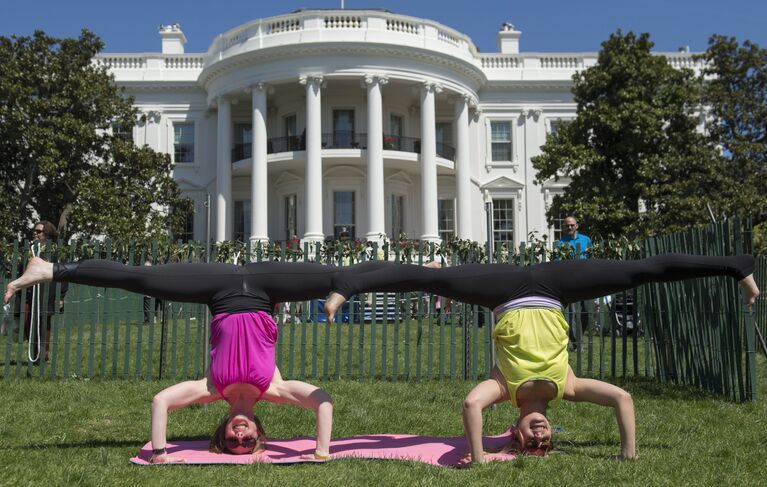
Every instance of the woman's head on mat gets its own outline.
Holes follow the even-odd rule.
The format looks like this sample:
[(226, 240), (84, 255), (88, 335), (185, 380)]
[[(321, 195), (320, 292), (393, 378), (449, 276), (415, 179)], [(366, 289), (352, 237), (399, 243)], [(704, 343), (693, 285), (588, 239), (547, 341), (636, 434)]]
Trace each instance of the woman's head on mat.
[(225, 416), (212, 436), (209, 449), (214, 452), (235, 454), (239, 455), (244, 454), (250, 454), (264, 449), (265, 433), (263, 426), (257, 416), (250, 417), (240, 414)]
[(518, 442), (520, 451), (534, 455), (542, 455), (552, 448), (552, 429), (550, 423), (544, 414), (536, 412), (531, 412), (518, 418), (516, 422), (512, 427), (514, 439)]

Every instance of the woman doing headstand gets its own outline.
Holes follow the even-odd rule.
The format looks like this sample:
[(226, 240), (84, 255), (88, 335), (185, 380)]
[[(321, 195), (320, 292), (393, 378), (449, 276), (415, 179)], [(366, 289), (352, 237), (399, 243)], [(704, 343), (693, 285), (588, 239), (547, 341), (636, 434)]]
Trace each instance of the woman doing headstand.
[(596, 259), (556, 261), (525, 267), (502, 264), (472, 264), (440, 269), (392, 265), (363, 275), (341, 274), (334, 278), (334, 291), (326, 301), (326, 314), (330, 322), (341, 304), (353, 294), (374, 291), (397, 292), (422, 291), (493, 309), (497, 322), (493, 336), (497, 352), (497, 364), (492, 370), (490, 379), (478, 384), (463, 401), (463, 420), (473, 462), (485, 462), (482, 446), (482, 410), (493, 404), (509, 400), (521, 410), (515, 425), (515, 439), (524, 450), (542, 453), (551, 447), (551, 427), (546, 417), (547, 407), (563, 399), (589, 402), (614, 408), (621, 436), (621, 457), (636, 458), (634, 409), (631, 395), (619, 387), (597, 380), (576, 377), (568, 364), (568, 326), (562, 314), (562, 307), (573, 302), (601, 297), (652, 282), (666, 282), (707, 276), (729, 276), (738, 280), (743, 290), (746, 304), (752, 305), (759, 292), (753, 278), (754, 260), (752, 256), (718, 257), (669, 254), (633, 261), (600, 260)]
[(102, 287), (115, 287), (165, 300), (207, 304), (212, 312), (211, 333), (211, 362), (206, 378), (182, 382), (163, 390), (154, 397), (152, 404), (152, 427), (153, 463), (177, 462), (183, 459), (168, 455), (165, 448), (168, 412), (193, 403), (206, 403), (221, 399), (229, 402), (229, 414), (216, 430), (211, 440), (211, 450), (244, 455), (262, 450), (265, 434), (262, 425), (253, 412), (254, 405), (261, 400), (295, 405), (316, 410), (316, 446), (314, 457), (319, 459), (328, 458), (332, 424), (332, 404), (330, 396), (323, 390), (304, 382), (283, 379), (275, 364), (275, 346), (278, 334), (277, 327), (270, 315), (275, 303), (324, 297), (330, 292), (332, 276), (342, 273), (363, 273), (378, 269), (383, 264), (375, 261), (349, 267), (330, 267), (317, 264), (268, 262), (240, 266), (225, 264), (174, 264), (155, 266), (127, 266), (110, 261), (92, 260), (62, 264), (52, 264), (33, 257), (22, 277), (8, 284), (4, 297), (6, 304), (17, 290), (42, 282), (59, 281)]

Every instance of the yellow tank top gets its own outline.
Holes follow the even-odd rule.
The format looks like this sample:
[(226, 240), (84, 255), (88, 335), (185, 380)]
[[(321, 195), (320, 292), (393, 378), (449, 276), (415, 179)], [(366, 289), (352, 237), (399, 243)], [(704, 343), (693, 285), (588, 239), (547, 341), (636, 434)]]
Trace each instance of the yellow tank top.
[(563, 398), (568, 366), (568, 325), (559, 309), (524, 308), (505, 312), (500, 316), (493, 333), (496, 350), (496, 362), (507, 383), (508, 390), (513, 405), (517, 406), (516, 394), (519, 387), (527, 381), (541, 379), (551, 381), (557, 387), (557, 395), (551, 405), (558, 403)]

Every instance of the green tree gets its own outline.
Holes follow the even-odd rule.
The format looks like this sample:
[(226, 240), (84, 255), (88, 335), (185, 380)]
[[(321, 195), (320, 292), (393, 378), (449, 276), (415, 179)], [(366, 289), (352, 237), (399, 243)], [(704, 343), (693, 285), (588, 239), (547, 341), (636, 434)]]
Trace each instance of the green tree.
[[(39, 31), (31, 37), (0, 37), (0, 176), (4, 184), (4, 204), (0, 206), (0, 236), (7, 238), (25, 234), (34, 218), (47, 219), (59, 224), (60, 229), (71, 223), (71, 230), (88, 236), (101, 234), (116, 238), (136, 238), (160, 236), (180, 226), (191, 206), (172, 179), (170, 158), (146, 148), (136, 147), (112, 132), (114, 126), (130, 128), (136, 123), (137, 115), (130, 98), (124, 97), (107, 70), (93, 62), (95, 56), (103, 47), (102, 40), (84, 29), (78, 39), (55, 39)], [(178, 208), (170, 214), (166, 208)]]
[(632, 238), (673, 231), (710, 221), (706, 203), (717, 209), (721, 206), (722, 187), (726, 182), (721, 173), (721, 162), (713, 143), (697, 131), (699, 99), (696, 78), (691, 70), (678, 70), (669, 65), (666, 57), (651, 54), (653, 44), (646, 33), (637, 36), (630, 32), (624, 35), (619, 30), (603, 43), (596, 65), (573, 75), (573, 96), (577, 106), (577, 117), (549, 136), (539, 156), (533, 158), (533, 166), (537, 171), (536, 182), (540, 184), (553, 178), (568, 177), (571, 181), (561, 196), (555, 197), (547, 214), (550, 223), (560, 214), (576, 214), (591, 233), (600, 235), (619, 234)]
[(726, 174), (735, 190), (729, 197), (729, 205), (725, 210), (725, 214), (751, 217), (755, 224), (767, 222), (767, 148), (767, 50), (749, 41), (740, 45), (735, 38), (715, 35), (709, 39), (709, 46), (705, 54), (699, 57), (705, 62), (701, 73), (703, 89), (702, 99), (709, 116), (706, 127), (712, 142), (721, 147), (726, 169)]

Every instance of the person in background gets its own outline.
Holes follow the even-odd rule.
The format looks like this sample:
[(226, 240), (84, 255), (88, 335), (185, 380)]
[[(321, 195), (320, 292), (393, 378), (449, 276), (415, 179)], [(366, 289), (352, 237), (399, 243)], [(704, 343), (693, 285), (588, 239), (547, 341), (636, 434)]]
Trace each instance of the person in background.
[[(64, 298), (68, 288), (68, 283), (62, 283), (58, 304), (56, 298), (56, 284), (52, 283), (44, 288), (40, 287), (41, 297), (41, 303), (40, 312), (44, 330), (41, 329), (39, 334), (35, 331), (34, 337), (39, 345), (38, 353), (33, 352), (32, 359), (33, 364), (37, 365), (42, 354), (45, 361), (49, 361), (49, 348), (53, 315), (57, 312), (63, 313), (64, 307)], [(36, 252), (43, 252), (48, 242), (54, 243), (58, 241), (59, 235), (55, 225), (49, 221), (43, 219), (34, 225), (32, 231), (32, 244), (37, 246)], [(24, 338), (30, 340), (32, 325), (32, 313), (33, 295), (31, 287), (26, 293), (26, 298), (24, 302)], [(19, 323), (20, 316), (21, 300), (19, 300), (15, 315)]]
[[(563, 222), (563, 230), (567, 231), (560, 239), (555, 242), (555, 247), (563, 247), (567, 246), (571, 247), (572, 257), (579, 259), (585, 259), (589, 258), (588, 250), (592, 244), (590, 237), (582, 233), (578, 232), (579, 226), (577, 219), (571, 215), (565, 218)], [(579, 331), (576, 326), (571, 326), (569, 330), (569, 336), (571, 344), (574, 350), (583, 350), (583, 334), (586, 333), (589, 327), (589, 316), (584, 302), (574, 303), (575, 312), (580, 316), (581, 326)]]
[(587, 259), (589, 256), (587, 250), (591, 247), (592, 243), (590, 237), (582, 233), (578, 232), (579, 225), (577, 219), (573, 216), (567, 216), (563, 222), (563, 230), (567, 231), (560, 239), (555, 242), (555, 247), (564, 247), (565, 244), (569, 245), (572, 249), (573, 257), (581, 259)]

